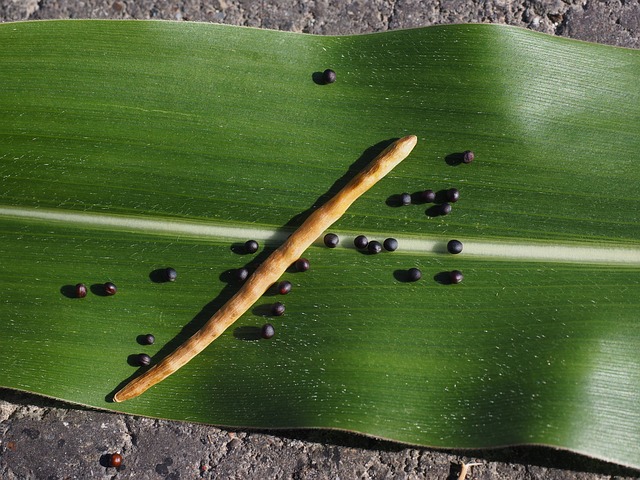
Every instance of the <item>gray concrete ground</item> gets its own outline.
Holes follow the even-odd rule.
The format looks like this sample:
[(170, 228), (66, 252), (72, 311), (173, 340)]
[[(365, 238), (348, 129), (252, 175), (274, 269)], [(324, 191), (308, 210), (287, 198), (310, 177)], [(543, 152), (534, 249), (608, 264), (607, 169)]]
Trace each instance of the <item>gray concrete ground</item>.
[[(411, 478), (457, 479), (461, 462), (478, 461), (468, 478), (512, 480), (573, 479), (594, 480), (640, 478), (640, 473), (573, 454), (539, 447), (516, 447), (484, 451), (446, 452), (423, 448), (412, 448), (340, 432), (312, 431), (285, 431), (255, 432), (222, 430), (216, 427), (135, 417), (80, 409), (33, 395), (0, 389), (0, 480), (27, 479), (185, 479), (208, 478), (302, 479)], [(350, 0), (341, 2), (289, 0), (271, 1), (231, 0), (177, 2), (165, 0), (88, 0), (75, 2), (66, 0), (7, 0), (0, 2), (0, 21), (64, 18), (108, 18), (161, 19), (214, 22), (320, 34), (351, 34), (441, 24), (469, 22), (505, 23), (557, 35), (620, 46), (640, 48), (640, 5), (637, 0), (470, 0)], [(119, 469), (105, 466), (106, 454), (121, 451), (125, 461)]]

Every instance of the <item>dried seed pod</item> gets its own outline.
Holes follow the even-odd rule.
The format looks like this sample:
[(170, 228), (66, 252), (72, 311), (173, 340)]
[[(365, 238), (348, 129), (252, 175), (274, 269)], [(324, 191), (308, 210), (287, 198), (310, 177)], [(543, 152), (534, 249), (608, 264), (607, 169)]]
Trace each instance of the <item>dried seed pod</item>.
[(446, 195), (449, 202), (454, 203), (458, 201), (459, 199), (459, 190), (455, 188), (452, 188), (447, 190)]
[(463, 243), (457, 240), (450, 240), (447, 244), (447, 249), (449, 253), (453, 254), (457, 254), (461, 253), (463, 249)]
[(388, 238), (384, 240), (383, 245), (384, 249), (388, 251), (395, 251), (398, 247), (398, 241), (394, 238)]
[(373, 254), (377, 254), (381, 252), (382, 250), (382, 246), (379, 242), (374, 240), (374, 241), (369, 242), (368, 247), (367, 246), (369, 253)]
[(310, 265), (309, 261), (305, 258), (300, 258), (295, 262), (295, 266), (296, 268), (299, 272), (303, 272), (309, 270), (310, 266)]
[(338, 244), (339, 243), (339, 239), (338, 235), (331, 233), (329, 233), (324, 236), (324, 243), (327, 247), (331, 248), (335, 248)]
[(416, 268), (410, 268), (407, 272), (407, 276), (409, 281), (415, 281), (419, 280), (422, 276), (422, 273), (420, 269)]
[(462, 282), (464, 278), (463, 273), (458, 270), (454, 270), (449, 273), (449, 275), (450, 283), (454, 284), (458, 284)]
[(109, 458), (108, 463), (109, 467), (117, 468), (121, 466), (122, 464), (123, 459), (120, 453), (114, 453), (109, 456)]
[(331, 69), (326, 69), (323, 73), (322, 75), (323, 83), (328, 84), (334, 83), (336, 80), (336, 72)]
[(151, 361), (151, 360), (150, 356), (144, 353), (140, 353), (137, 357), (137, 363), (141, 366), (146, 366), (150, 365)]
[(165, 281), (167, 281), (171, 282), (175, 281), (177, 277), (177, 273), (176, 270), (170, 267), (168, 267), (163, 271)]
[(369, 242), (366, 236), (362, 235), (360, 235), (354, 238), (354, 246), (358, 249), (362, 249), (367, 248)]
[(269, 339), (273, 337), (275, 334), (275, 330), (272, 324), (268, 323), (264, 325), (263, 325), (261, 329), (261, 337), (265, 339)]
[(104, 290), (105, 294), (111, 296), (116, 294), (117, 292), (117, 288), (115, 284), (111, 282), (106, 282), (104, 285)]
[(470, 150), (466, 150), (468, 151), (463, 152), (463, 162), (467, 164), (473, 162), (473, 161), (475, 157), (474, 152)]
[(292, 286), (291, 282), (285, 280), (278, 283), (277, 288), (279, 294), (283, 295), (287, 294), (291, 291), (292, 287)]
[(277, 302), (272, 305), (271, 311), (272, 315), (277, 316), (281, 316), (285, 313), (285, 308), (284, 304), (280, 302)]
[(75, 293), (77, 298), (82, 298), (86, 297), (87, 293), (87, 288), (85, 284), (83, 283), (77, 283), (75, 287)]
[(252, 254), (258, 251), (259, 245), (257, 241), (253, 240), (249, 240), (245, 242), (244, 247), (245, 251), (249, 254)]

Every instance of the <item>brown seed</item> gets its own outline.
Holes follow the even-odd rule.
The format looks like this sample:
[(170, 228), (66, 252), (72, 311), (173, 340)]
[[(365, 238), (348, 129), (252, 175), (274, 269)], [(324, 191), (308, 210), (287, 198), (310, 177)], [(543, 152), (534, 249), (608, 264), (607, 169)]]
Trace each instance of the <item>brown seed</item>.
[(86, 297), (87, 293), (87, 289), (86, 285), (82, 283), (78, 283), (75, 287), (76, 295), (77, 298), (82, 298)]
[(261, 334), (262, 338), (267, 339), (268, 339), (272, 338), (275, 334), (275, 330), (272, 324), (266, 323), (268, 324), (263, 325), (262, 329), (261, 330)]
[(277, 287), (278, 291), (279, 294), (283, 295), (287, 294), (291, 291), (292, 287), (292, 286), (291, 282), (285, 280), (278, 283)]
[(117, 288), (115, 284), (111, 282), (108, 282), (104, 284), (104, 288), (105, 294), (111, 296), (116, 294), (117, 292)]
[(309, 261), (305, 258), (300, 258), (295, 262), (295, 266), (298, 271), (301, 272), (307, 271), (310, 267), (310, 265)]
[(150, 365), (151, 361), (151, 360), (150, 356), (144, 353), (140, 353), (137, 357), (137, 363), (141, 366), (146, 366)]
[(112, 467), (117, 468), (121, 466), (123, 458), (122, 458), (121, 454), (117, 453), (114, 453), (110, 455), (109, 460), (109, 467)]
[(274, 316), (281, 316), (284, 314), (285, 310), (285, 306), (281, 302), (277, 302), (272, 305), (272, 307), (271, 311)]
[(463, 153), (463, 162), (467, 164), (473, 162), (475, 156), (473, 151), (468, 150)]
[(454, 270), (449, 273), (450, 281), (453, 284), (458, 284), (462, 282), (464, 278), (463, 274), (458, 270)]

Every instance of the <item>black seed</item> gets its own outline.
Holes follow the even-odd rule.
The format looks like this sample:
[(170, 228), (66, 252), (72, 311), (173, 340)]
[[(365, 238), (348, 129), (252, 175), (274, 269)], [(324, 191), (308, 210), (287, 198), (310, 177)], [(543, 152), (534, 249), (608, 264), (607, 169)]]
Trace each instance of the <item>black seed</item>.
[(250, 254), (254, 253), (258, 250), (259, 246), (258, 242), (254, 240), (249, 240), (245, 242), (244, 247), (246, 252)]
[(305, 258), (300, 258), (294, 264), (296, 268), (299, 272), (303, 272), (308, 270), (310, 268), (310, 264), (308, 260)]
[(86, 297), (87, 293), (87, 289), (86, 285), (82, 283), (78, 283), (75, 287), (75, 291), (77, 299), (78, 298), (82, 298)]
[(109, 459), (108, 463), (109, 467), (116, 468), (120, 467), (123, 459), (121, 455), (122, 454), (116, 453), (109, 455)]
[(335, 82), (336, 80), (336, 72), (331, 69), (326, 69), (323, 73), (322, 77), (325, 84), (330, 84)]
[(439, 206), (439, 211), (440, 215), (447, 215), (451, 212), (452, 208), (450, 204), (448, 203), (444, 203)]
[(468, 150), (463, 153), (463, 162), (469, 164), (467, 163), (471, 163), (474, 160), (475, 156), (473, 151)]
[(369, 243), (367, 237), (363, 235), (358, 235), (354, 240), (354, 246), (358, 249), (362, 249), (366, 248)]
[(386, 251), (395, 251), (398, 247), (398, 241), (394, 238), (387, 238), (386, 240), (385, 238), (383, 245)]
[(117, 289), (116, 285), (111, 282), (108, 282), (104, 284), (104, 290), (106, 295), (110, 295), (111, 296), (116, 294), (117, 293)]
[(410, 205), (411, 203), (411, 195), (408, 193), (402, 193), (400, 196), (400, 200), (402, 205)]
[(278, 291), (279, 294), (284, 295), (290, 292), (292, 287), (292, 286), (291, 282), (285, 280), (280, 282), (277, 287)]
[(150, 345), (154, 344), (155, 340), (155, 338), (153, 334), (147, 334), (143, 336), (142, 341), (143, 344)]
[(377, 241), (370, 241), (368, 245), (368, 251), (372, 254), (377, 254), (381, 252), (382, 250), (382, 245)]
[(449, 273), (450, 281), (453, 284), (458, 284), (462, 282), (464, 278), (463, 274), (458, 270), (454, 270)]
[(429, 189), (425, 190), (419, 194), (420, 200), (426, 203), (433, 203), (436, 197), (435, 191)]
[(137, 363), (141, 366), (146, 366), (150, 365), (151, 361), (151, 360), (150, 356), (144, 353), (140, 353), (137, 357)]
[(331, 248), (334, 248), (338, 245), (339, 241), (339, 237), (335, 234), (331, 233), (329, 233), (325, 235), (324, 239), (324, 243), (327, 247)]
[(455, 188), (450, 188), (452, 189), (448, 189), (446, 193), (448, 201), (452, 203), (458, 202), (459, 198), (459, 190)]
[(235, 276), (238, 281), (245, 281), (249, 275), (249, 272), (247, 268), (240, 268), (235, 271)]
[(261, 334), (262, 338), (267, 339), (268, 339), (272, 338), (275, 334), (275, 330), (272, 324), (266, 323), (268, 324), (263, 325), (261, 330)]
[(284, 314), (285, 310), (285, 306), (281, 302), (277, 302), (272, 305), (272, 307), (271, 311), (274, 316), (281, 316)]
[(453, 254), (457, 254), (461, 253), (463, 249), (463, 243), (457, 240), (450, 240), (447, 245), (447, 249), (449, 253)]
[(177, 277), (177, 273), (175, 269), (169, 267), (164, 270), (164, 277), (166, 281), (170, 281), (171, 282), (175, 281)]
[(422, 273), (420, 269), (416, 268), (410, 268), (407, 272), (408, 280), (411, 281), (415, 281), (419, 280), (422, 276)]

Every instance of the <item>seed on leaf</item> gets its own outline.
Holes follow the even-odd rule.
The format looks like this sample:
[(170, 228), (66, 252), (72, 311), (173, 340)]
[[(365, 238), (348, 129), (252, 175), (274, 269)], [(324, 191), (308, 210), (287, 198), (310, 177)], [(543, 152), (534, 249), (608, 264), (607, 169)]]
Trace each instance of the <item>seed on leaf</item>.
[(455, 188), (450, 188), (452, 189), (448, 189), (446, 194), (449, 202), (454, 203), (458, 201), (459, 199), (459, 190)]
[(458, 270), (454, 270), (449, 273), (450, 281), (453, 284), (458, 284), (462, 282), (464, 278), (463, 274)]
[(137, 363), (141, 366), (146, 366), (150, 365), (151, 361), (151, 360), (150, 356), (144, 353), (142, 353), (137, 356)]
[(439, 211), (440, 215), (447, 215), (451, 212), (452, 208), (450, 204), (448, 203), (444, 203), (439, 206)]
[(407, 272), (409, 281), (415, 281), (419, 280), (422, 276), (422, 273), (420, 269), (416, 268), (410, 268)]
[(402, 193), (400, 196), (400, 200), (402, 205), (410, 205), (411, 203), (411, 195), (408, 193)]
[(457, 240), (450, 240), (447, 244), (447, 249), (449, 253), (453, 254), (457, 254), (461, 253), (463, 249), (463, 243)]
[(238, 281), (244, 281), (248, 278), (249, 274), (249, 270), (248, 269), (243, 267), (244, 268), (240, 268), (235, 271), (235, 276)]
[(398, 241), (394, 238), (388, 238), (384, 240), (383, 245), (385, 250), (390, 251), (395, 251), (398, 247)]
[(263, 325), (261, 329), (261, 334), (262, 338), (267, 339), (268, 339), (272, 338), (275, 334), (275, 330), (272, 324), (266, 323), (268, 324)]
[(111, 282), (108, 282), (104, 284), (104, 288), (105, 294), (111, 296), (116, 294), (117, 292), (117, 288), (115, 284)]
[(278, 293), (282, 295), (288, 294), (291, 290), (292, 286), (291, 282), (285, 280), (278, 283), (277, 290), (278, 288)]
[(338, 235), (331, 233), (329, 233), (325, 235), (324, 239), (324, 243), (327, 247), (331, 248), (335, 248), (338, 244), (339, 243), (339, 239)]
[(77, 299), (78, 298), (82, 298), (86, 297), (87, 293), (87, 289), (86, 285), (82, 283), (78, 283), (75, 287), (75, 291)]
[(258, 250), (259, 246), (258, 242), (254, 240), (249, 240), (245, 242), (244, 246), (245, 250), (248, 254), (252, 254), (256, 252)]
[(108, 460), (109, 467), (117, 468), (121, 466), (123, 458), (122, 458), (121, 454), (117, 453), (116, 453), (109, 455), (109, 462)]
[(281, 302), (277, 302), (272, 305), (271, 311), (274, 316), (281, 316), (284, 314), (285, 310), (285, 306)]
[(330, 84), (335, 82), (336, 80), (336, 72), (331, 69), (326, 69), (323, 73), (322, 77), (325, 84)]
[(473, 162), (475, 156), (473, 151), (468, 150), (463, 153), (463, 162), (467, 164)]
[(426, 203), (431, 203), (435, 201), (436, 195), (434, 191), (429, 189), (421, 192), (420, 192), (419, 196), (420, 200)]
[(369, 242), (366, 236), (362, 235), (360, 235), (354, 238), (354, 246), (358, 249), (362, 249), (366, 248)]
[(147, 334), (143, 336), (142, 341), (143, 344), (150, 345), (154, 344), (155, 340), (155, 338), (153, 334)]
[(368, 245), (368, 251), (372, 254), (377, 254), (381, 252), (382, 250), (382, 245), (377, 241), (370, 241)]
[(177, 277), (177, 273), (175, 269), (169, 267), (164, 270), (164, 276), (165, 280), (171, 282), (175, 281)]
[(305, 258), (300, 258), (295, 262), (295, 266), (297, 270), (297, 271), (302, 272), (306, 271), (310, 268), (310, 264), (308, 260)]

